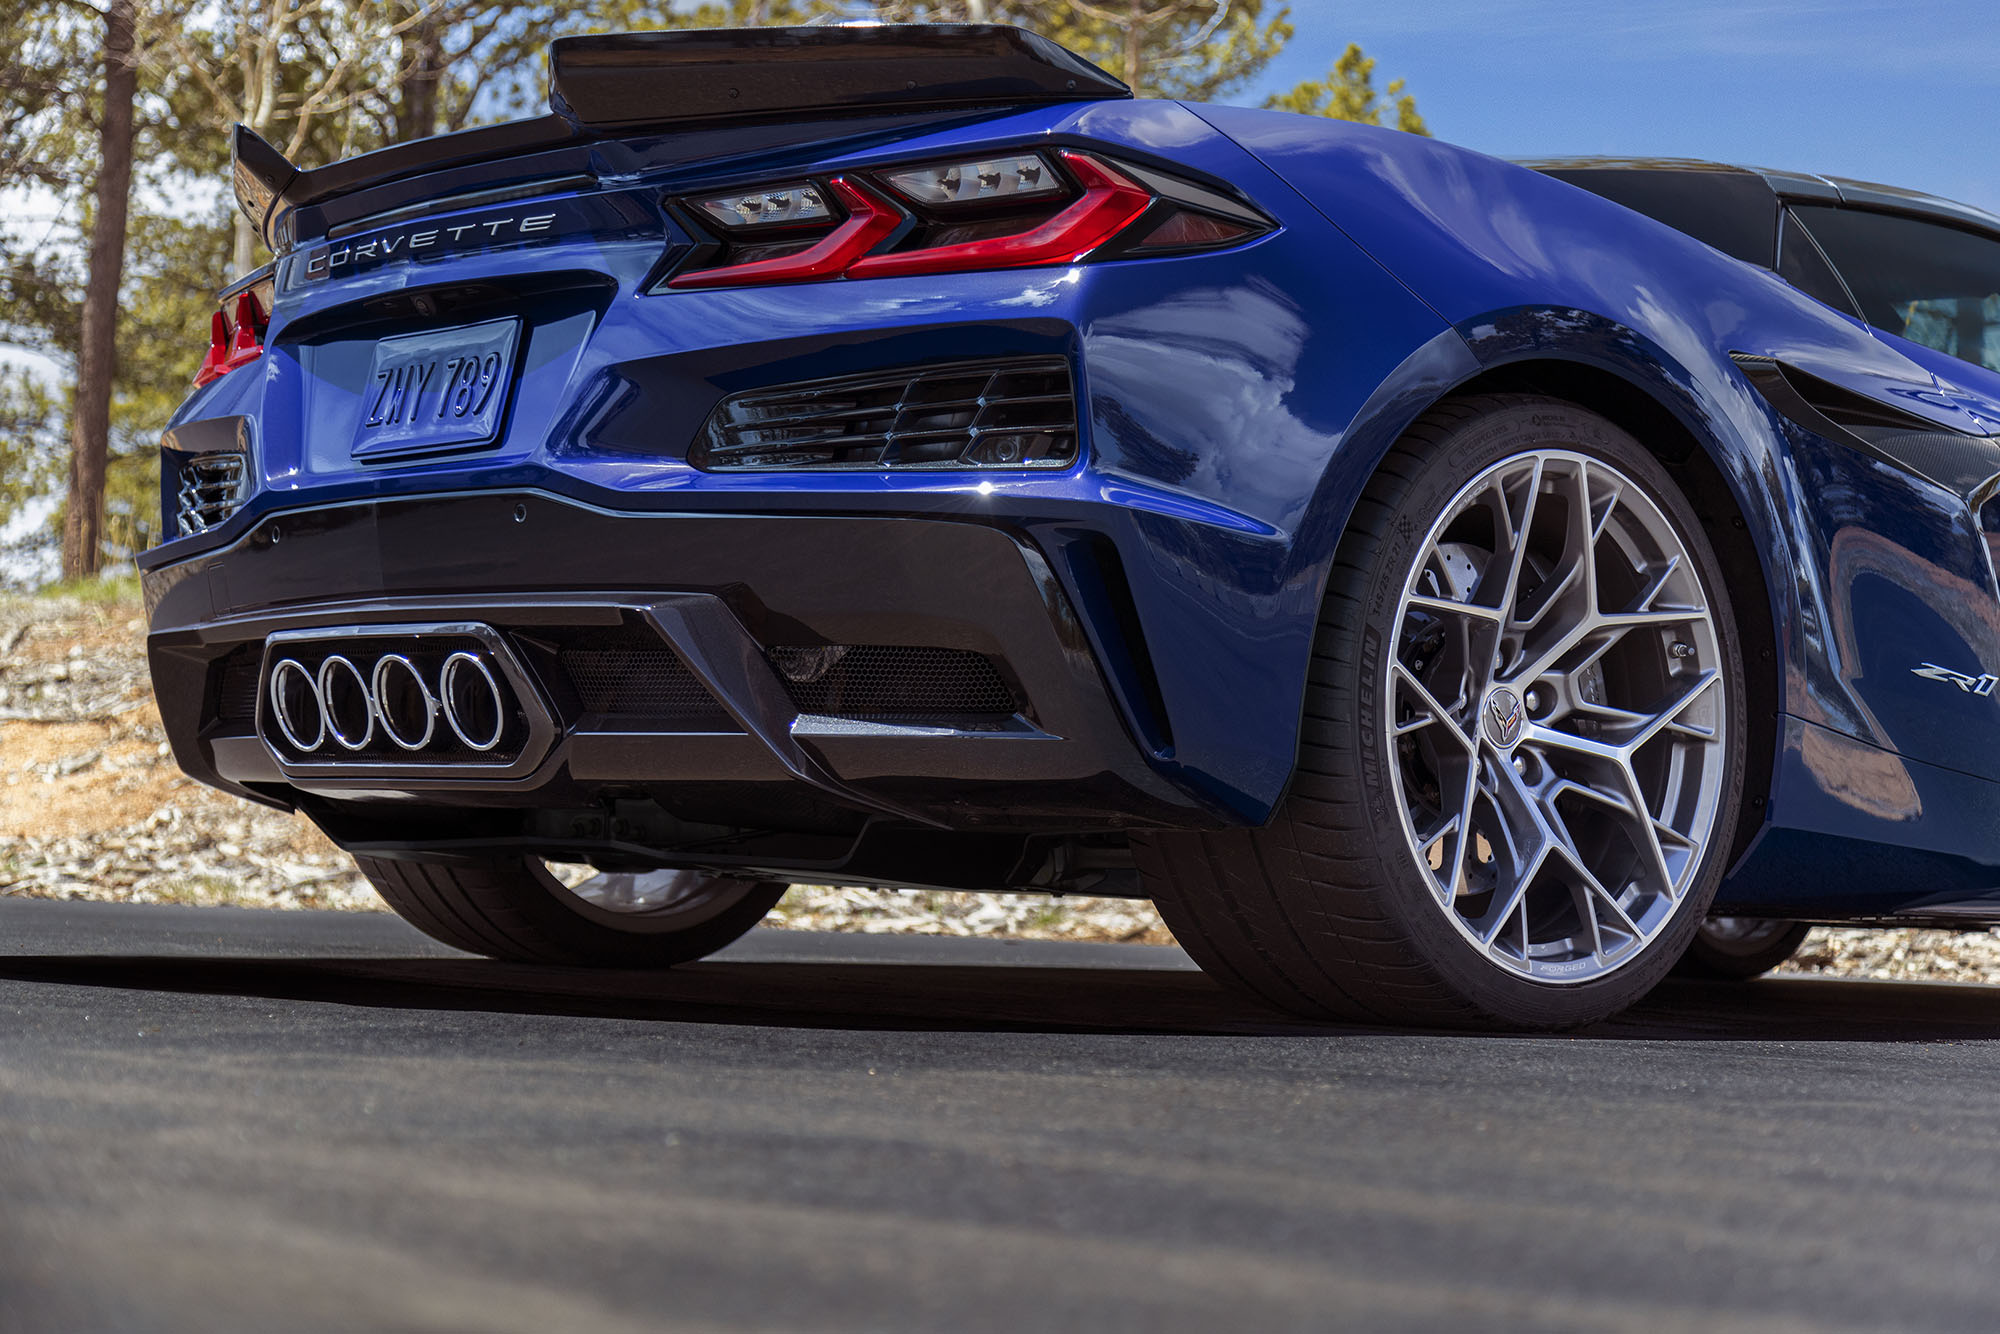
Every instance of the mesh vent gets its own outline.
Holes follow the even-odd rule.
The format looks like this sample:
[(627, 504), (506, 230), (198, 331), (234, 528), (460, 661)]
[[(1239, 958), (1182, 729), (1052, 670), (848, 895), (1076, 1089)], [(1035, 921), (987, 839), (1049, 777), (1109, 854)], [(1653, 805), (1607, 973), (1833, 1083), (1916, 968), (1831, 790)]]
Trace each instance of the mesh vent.
[(246, 472), (244, 455), (236, 453), (220, 452), (205, 454), (188, 454), (180, 457), (177, 468), (176, 509), (177, 531), (183, 536), (201, 533), (225, 521), (243, 503)]
[(1007, 717), (1017, 712), (1017, 701), (992, 660), (977, 652), (937, 647), (881, 645), (779, 648), (769, 650), (770, 659), (784, 680), (795, 706), (803, 713), (861, 719)]
[(1068, 362), (1056, 357), (951, 364), (914, 371), (838, 378), (734, 395), (718, 405), (690, 454), (690, 463), (709, 470), (927, 468), (1053, 468), (1067, 466), (1077, 458), (1076, 410)]
[(216, 721), (221, 724), (249, 728), (254, 724), (257, 704), (262, 653), (260, 644), (243, 644), (224, 655), (216, 664)]
[(558, 661), (584, 709), (594, 713), (673, 720), (687, 730), (737, 730), (732, 719), (675, 653), (658, 636), (642, 628), (628, 626), (581, 634), (560, 647)]

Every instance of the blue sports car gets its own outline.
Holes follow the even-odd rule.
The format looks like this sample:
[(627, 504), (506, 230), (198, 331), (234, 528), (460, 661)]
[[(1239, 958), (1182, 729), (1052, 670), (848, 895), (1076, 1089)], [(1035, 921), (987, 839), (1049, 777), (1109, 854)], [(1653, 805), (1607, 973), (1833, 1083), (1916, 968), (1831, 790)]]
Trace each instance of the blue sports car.
[(750, 929), (793, 881), (1149, 897), (1205, 969), (1288, 1011), (1349, 1020), (1514, 1028), (1579, 1025), (1627, 1006), (1677, 965), (1745, 974), (1784, 956), (1809, 920), (1968, 924), (2000, 919), (2000, 218), (1916, 193), (1803, 174), (1654, 159), (1509, 163), (1409, 134), (1280, 113), (1148, 100), (1033, 34), (982, 25), (646, 33), (555, 42), (549, 114), (302, 169), (239, 128), (233, 185), (277, 259), (223, 292), (195, 389), (161, 442), (166, 541), (143, 558), (152, 676), (178, 763), (207, 784), (306, 815), (349, 851), (396, 911), (449, 945), (509, 959), (645, 968), (702, 957)]

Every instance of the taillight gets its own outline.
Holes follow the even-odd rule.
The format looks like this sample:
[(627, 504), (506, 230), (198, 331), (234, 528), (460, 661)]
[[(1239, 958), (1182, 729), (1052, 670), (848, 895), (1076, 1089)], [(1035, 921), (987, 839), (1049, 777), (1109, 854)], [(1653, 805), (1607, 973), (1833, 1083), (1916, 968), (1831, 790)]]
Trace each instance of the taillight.
[(852, 173), (823, 180), (799, 179), (743, 191), (680, 199), (676, 211), (711, 237), (665, 286), (683, 289), (1000, 269), (1221, 248), (1244, 243), (1276, 226), (1256, 209), (1210, 189), (1076, 150), (1060, 149), (918, 164), (865, 175)]
[(1014, 202), (1045, 195), (1065, 194), (1064, 183), (1037, 152), (989, 159), (935, 164), (885, 174), (884, 181), (900, 195), (922, 205), (952, 208), (999, 202)]
[(1140, 217), (1153, 203), (1154, 195), (1128, 177), (1092, 157), (1064, 150), (1060, 156), (1081, 184), (1081, 192), (1059, 212), (1027, 230), (859, 258), (848, 270), (849, 276), (858, 278), (1067, 263), (1078, 260), (1111, 240)]
[[(847, 216), (829, 231), (815, 231), (778, 241), (764, 240), (760, 250), (755, 241), (738, 248), (723, 266), (681, 273), (668, 285), (681, 288), (762, 284), (838, 277), (901, 225), (901, 216), (889, 204), (864, 187), (842, 176), (829, 181), (830, 191), (846, 206)], [(724, 199), (700, 201), (704, 210), (715, 216), (720, 207), (742, 209), (741, 201)], [(752, 211), (744, 225), (746, 231), (763, 226)], [(781, 192), (796, 197), (805, 187)]]
[(192, 382), (197, 387), (201, 387), (244, 365), (256, 361), (263, 353), (262, 339), (268, 325), (268, 314), (254, 287), (239, 292), (228, 300), (226, 309), (219, 309), (211, 315), (209, 346)]

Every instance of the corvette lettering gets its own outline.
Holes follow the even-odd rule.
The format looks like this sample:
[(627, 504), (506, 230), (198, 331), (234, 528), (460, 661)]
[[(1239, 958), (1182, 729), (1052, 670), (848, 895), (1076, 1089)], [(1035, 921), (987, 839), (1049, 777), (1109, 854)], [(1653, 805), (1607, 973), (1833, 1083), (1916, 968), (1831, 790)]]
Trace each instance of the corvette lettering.
[(380, 261), (409, 256), (447, 253), (535, 237), (552, 231), (558, 215), (554, 211), (483, 219), (445, 226), (427, 226), (366, 241), (318, 249), (306, 259), (303, 277), (309, 281), (325, 280), (366, 261)]

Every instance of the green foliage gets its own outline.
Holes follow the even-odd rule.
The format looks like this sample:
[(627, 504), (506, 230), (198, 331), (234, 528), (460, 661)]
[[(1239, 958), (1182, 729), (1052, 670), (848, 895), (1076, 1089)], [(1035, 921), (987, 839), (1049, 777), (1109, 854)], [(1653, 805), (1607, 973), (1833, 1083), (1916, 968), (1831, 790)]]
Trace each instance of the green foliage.
[(118, 574), (104, 574), (46, 584), (34, 591), (41, 597), (82, 601), (91, 604), (125, 606), (139, 603), (142, 599), (140, 581), (136, 571)]
[(31, 499), (47, 494), (62, 476), (67, 442), (62, 430), (63, 408), (56, 395), (39, 377), (16, 365), (0, 365), (0, 519), (10, 515)]
[(59, 220), (73, 212), (94, 171), (89, 113), (92, 78), (77, 73), (90, 67), (92, 55), (90, 26), (58, 5), (45, 2), (0, 9), (0, 47), (8, 56), (0, 66), (0, 339), (39, 348), (52, 339), (73, 347), (78, 334), (77, 283), (81, 265), (74, 229)]
[(207, 328), (221, 274), (228, 268), (230, 216), (219, 203), (204, 215), (185, 217), (146, 212), (134, 213), (128, 237), (127, 269), (122, 291), (114, 406), (114, 450), (151, 447), (179, 402), (184, 398), (207, 341)]
[(546, 108), (548, 43), (556, 37), (647, 30), (800, 25), (846, 14), (850, 6), (841, 0), (608, 0), (587, 6), (530, 6), (515, 1), (494, 7), (512, 11), (477, 57), (456, 67), (450, 94), (441, 99), (456, 108), (440, 128), (449, 129), (515, 116), (537, 114)]
[(1393, 110), (1395, 129), (1427, 136), (1429, 131), (1416, 109), (1414, 97), (1404, 91), (1404, 80), (1393, 80), (1379, 94), (1372, 83), (1376, 60), (1365, 55), (1358, 44), (1350, 44), (1333, 66), (1326, 80), (1302, 82), (1289, 92), (1271, 97), (1265, 104), (1268, 108), (1380, 126), (1386, 113)]
[(134, 214), (128, 239), (128, 267), (122, 290), (110, 460), (107, 472), (105, 535), (110, 553), (121, 558), (160, 540), (157, 440), (188, 388), (206, 342), (207, 323), (215, 305), (216, 276), (227, 270), (231, 245), (230, 216), (218, 205), (209, 215), (186, 218), (143, 212)]
[(1287, 7), (1265, 18), (1263, 0), (1105, 0), (1101, 3), (1038, 1), (1021, 5), (1020, 21), (1131, 83), (1137, 96), (1212, 102), (1226, 97), (1256, 78), (1294, 34)]
[[(16, 365), (0, 365), (0, 528), (17, 517), (33, 524), (35, 508), (60, 490), (65, 474), (68, 441), (64, 426), (65, 403), (41, 378)], [(26, 531), (16, 531), (0, 548), (0, 588), (25, 575), (31, 582), (38, 571), (56, 569), (57, 529), (43, 524)]]
[(65, 189), (79, 176), (79, 134), (88, 84), (75, 78), (76, 69), (89, 63), (89, 47), (85, 25), (50, 3), (0, 7), (0, 48), (8, 56), (0, 66), (0, 190), (31, 184), (47, 189)]

